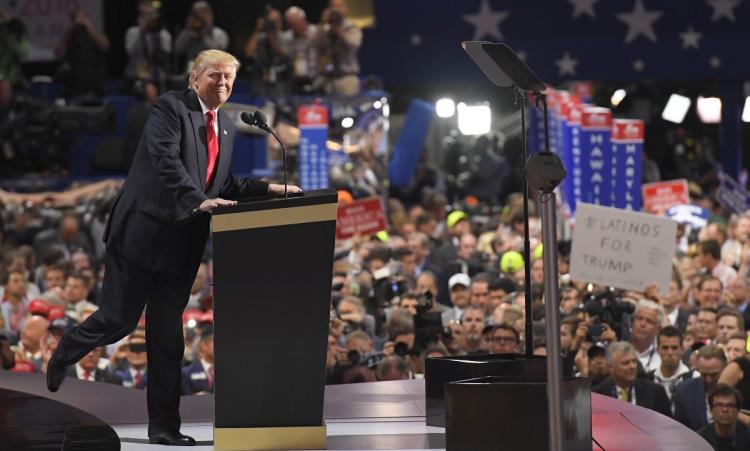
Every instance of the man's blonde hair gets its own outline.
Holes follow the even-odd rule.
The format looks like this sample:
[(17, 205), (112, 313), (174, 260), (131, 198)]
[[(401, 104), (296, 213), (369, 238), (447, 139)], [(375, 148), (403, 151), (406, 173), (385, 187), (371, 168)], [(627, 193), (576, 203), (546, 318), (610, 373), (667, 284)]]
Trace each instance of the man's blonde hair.
[(190, 75), (188, 82), (188, 87), (192, 89), (195, 79), (208, 68), (213, 66), (234, 65), (235, 70), (239, 69), (240, 63), (234, 56), (229, 53), (219, 50), (211, 49), (209, 50), (205, 50), (200, 52), (192, 63)]

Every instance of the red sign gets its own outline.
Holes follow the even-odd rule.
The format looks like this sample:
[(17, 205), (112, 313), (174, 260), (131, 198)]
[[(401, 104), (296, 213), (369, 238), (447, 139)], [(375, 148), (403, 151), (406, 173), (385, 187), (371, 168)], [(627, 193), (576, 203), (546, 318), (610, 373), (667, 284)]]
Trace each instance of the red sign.
[(644, 123), (642, 120), (632, 119), (616, 119), (613, 121), (612, 134), (612, 139), (620, 141), (643, 141), (644, 137)]
[(337, 239), (348, 239), (356, 234), (369, 235), (387, 229), (387, 225), (381, 199), (377, 197), (371, 197), (365, 199), (357, 200), (349, 204), (339, 205), (337, 215)]
[(612, 125), (612, 116), (611, 112), (608, 108), (596, 107), (587, 107), (583, 109), (581, 119), (582, 127), (592, 129), (610, 129)]
[(644, 203), (644, 210), (648, 212), (660, 215), (670, 208), (677, 205), (689, 205), (690, 201), (689, 197), (688, 184), (686, 179), (675, 180), (660, 182), (649, 183), (642, 186), (642, 190)]
[(300, 127), (328, 127), (328, 109), (323, 105), (304, 105), (299, 107), (298, 112), (298, 122)]

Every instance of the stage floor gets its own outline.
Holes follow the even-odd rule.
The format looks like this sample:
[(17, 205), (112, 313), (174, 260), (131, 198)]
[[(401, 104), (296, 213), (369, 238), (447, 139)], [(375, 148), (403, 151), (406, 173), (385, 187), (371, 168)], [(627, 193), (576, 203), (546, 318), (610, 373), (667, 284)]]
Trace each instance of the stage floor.
[[(332, 386), (326, 387), (324, 415), (328, 430), (328, 450), (434, 450), (445, 449), (445, 430), (425, 425), (424, 383), (420, 380), (412, 380)], [(58, 393), (52, 394), (46, 391), (43, 375), (1, 372), (0, 388), (28, 393), (64, 403), (97, 417), (111, 426), (120, 438), (122, 450), (137, 451), (165, 449), (161, 446), (149, 445), (146, 438), (146, 407), (145, 392), (108, 384), (68, 380)], [(692, 451), (711, 451), (711, 447), (699, 436), (682, 425), (655, 412), (592, 393), (593, 449), (611, 451), (637, 450)], [(195, 450), (212, 450), (213, 396), (208, 396), (182, 397), (181, 410), (183, 421), (182, 431), (196, 439), (199, 445)], [(14, 415), (7, 415), (0, 419), (0, 429), (21, 426), (1, 423), (11, 421)]]

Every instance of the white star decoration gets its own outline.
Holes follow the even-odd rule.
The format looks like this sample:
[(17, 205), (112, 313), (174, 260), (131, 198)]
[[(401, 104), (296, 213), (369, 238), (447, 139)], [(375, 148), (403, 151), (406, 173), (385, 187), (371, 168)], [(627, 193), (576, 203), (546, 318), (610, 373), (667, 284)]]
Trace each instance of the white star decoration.
[(576, 65), (580, 62), (576, 59), (572, 58), (568, 52), (565, 52), (561, 59), (556, 60), (556, 65), (558, 66), (558, 70), (559, 76), (572, 75), (573, 77), (576, 73)]
[(715, 69), (717, 69), (721, 67), (721, 60), (717, 55), (716, 57), (715, 55), (711, 57), (709, 61), (711, 67)]
[(594, 9), (594, 5), (599, 1), (597, 0), (568, 0), (574, 7), (572, 18), (577, 18), (583, 15), (587, 15), (593, 18), (596, 18), (596, 14)]
[(741, 0), (707, 0), (708, 4), (714, 9), (712, 17), (712, 22), (715, 22), (724, 17), (733, 22), (735, 21), (734, 9), (741, 3)]
[(636, 0), (633, 12), (627, 13), (621, 13), (617, 14), (618, 19), (628, 25), (628, 30), (624, 41), (629, 44), (641, 35), (656, 43), (657, 38), (653, 28), (654, 23), (663, 15), (663, 11), (647, 11), (644, 6), (642, 0)]
[(499, 41), (503, 40), (503, 36), (499, 26), (510, 14), (508, 11), (493, 11), (490, 6), (488, 0), (482, 0), (478, 14), (471, 14), (463, 15), (463, 19), (474, 27), (474, 31), (473, 40), (480, 40), (483, 36), (487, 35)]
[(682, 40), (682, 48), (686, 49), (690, 48), (699, 49), (699, 41), (702, 37), (702, 33), (696, 32), (691, 26), (684, 32), (678, 34)]
[(633, 62), (633, 69), (638, 72), (642, 72), (645, 68), (645, 64), (643, 60), (639, 59), (638, 59)]

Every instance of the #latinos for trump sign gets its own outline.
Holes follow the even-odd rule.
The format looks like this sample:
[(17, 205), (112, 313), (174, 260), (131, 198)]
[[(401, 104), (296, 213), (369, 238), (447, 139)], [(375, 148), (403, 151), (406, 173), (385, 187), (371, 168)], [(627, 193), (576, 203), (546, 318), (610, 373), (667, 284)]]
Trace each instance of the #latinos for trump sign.
[(639, 213), (626, 210), (579, 203), (576, 213), (575, 229), (573, 233), (570, 272), (570, 279), (630, 290), (643, 291), (649, 284), (656, 283), (663, 294), (668, 292), (671, 277), (672, 261), (676, 245), (676, 232), (677, 224), (674, 220), (645, 213)]

